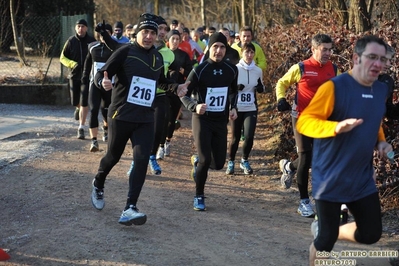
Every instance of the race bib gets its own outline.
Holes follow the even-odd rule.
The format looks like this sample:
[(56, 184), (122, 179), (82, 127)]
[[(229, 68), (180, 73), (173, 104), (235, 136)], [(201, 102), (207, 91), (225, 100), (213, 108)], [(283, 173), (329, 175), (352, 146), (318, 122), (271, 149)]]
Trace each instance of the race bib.
[(238, 108), (242, 107), (246, 107), (251, 106), (254, 104), (255, 100), (255, 96), (254, 92), (244, 92), (240, 91), (238, 94), (238, 98), (237, 105)]
[(104, 62), (94, 62), (94, 67), (93, 65), (94, 69), (92, 70), (94, 70), (93, 77), (95, 77), (97, 73), (105, 64)]
[[(97, 73), (105, 64), (104, 62), (94, 62), (93, 67), (94, 67), (93, 72), (94, 72), (93, 74), (93, 78), (95, 77)], [(115, 76), (112, 76), (111, 78), (111, 82), (114, 86), (115, 82)]]
[(225, 110), (226, 103), (227, 101), (227, 97), (228, 87), (217, 87), (213, 88), (207, 88), (207, 90), (205, 102), (207, 104), (207, 108), (206, 111), (211, 112), (221, 112)]
[(129, 90), (127, 101), (127, 102), (138, 105), (147, 107), (151, 107), (154, 99), (155, 98), (156, 88), (156, 81), (154, 80), (149, 79), (141, 77), (133, 76)]

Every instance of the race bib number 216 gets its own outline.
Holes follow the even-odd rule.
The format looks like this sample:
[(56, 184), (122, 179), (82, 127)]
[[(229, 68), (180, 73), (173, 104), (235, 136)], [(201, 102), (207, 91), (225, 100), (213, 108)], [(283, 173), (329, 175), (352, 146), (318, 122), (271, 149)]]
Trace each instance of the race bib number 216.
[(154, 80), (149, 79), (141, 77), (133, 76), (129, 90), (128, 99), (127, 97), (127, 102), (134, 104), (143, 106), (147, 107), (151, 107), (154, 99), (155, 98), (156, 88), (156, 81)]

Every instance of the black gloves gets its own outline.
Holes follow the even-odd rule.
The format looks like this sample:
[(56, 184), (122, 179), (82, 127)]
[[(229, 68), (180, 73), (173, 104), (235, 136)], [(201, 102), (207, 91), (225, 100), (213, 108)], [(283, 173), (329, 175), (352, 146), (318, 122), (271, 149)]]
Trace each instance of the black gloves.
[(245, 87), (246, 86), (242, 84), (238, 84), (237, 86), (239, 91), (242, 91)]
[(105, 20), (103, 20), (102, 24), (101, 22), (96, 25), (95, 30), (97, 32), (101, 34), (102, 36), (106, 31), (105, 25)]
[(258, 93), (262, 93), (265, 92), (265, 89), (263, 84), (262, 83), (260, 77), (258, 80), (258, 84), (255, 86), (256, 90)]
[(278, 102), (278, 103), (277, 107), (278, 111), (284, 111), (291, 110), (291, 106), (290, 105), (286, 100), (285, 98), (281, 98)]

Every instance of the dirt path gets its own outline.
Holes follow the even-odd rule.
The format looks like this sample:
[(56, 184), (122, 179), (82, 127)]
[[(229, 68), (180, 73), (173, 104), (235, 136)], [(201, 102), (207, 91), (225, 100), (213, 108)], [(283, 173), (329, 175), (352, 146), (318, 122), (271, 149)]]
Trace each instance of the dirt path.
[[(111, 172), (106, 182), (105, 194), (106, 206), (102, 211), (95, 210), (90, 203), (91, 182), (104, 152), (88, 153), (90, 141), (75, 139), (76, 127), (71, 117), (73, 108), (61, 107), (60, 125), (47, 126), (0, 141), (0, 151), (7, 149), (16, 153), (26, 145), (31, 148), (25, 150), (32, 155), (14, 160), (8, 159), (8, 164), (0, 165), (0, 247), (10, 249), (11, 260), (0, 265), (48, 265), (52, 266), (89, 265), (229, 265), (307, 265), (308, 248), (312, 238), (310, 231), (311, 219), (303, 218), (296, 214), (298, 195), (297, 189), (280, 189), (277, 161), (273, 156), (274, 150), (266, 148), (276, 139), (266, 124), (267, 116), (261, 116), (251, 161), (256, 175), (246, 176), (239, 172), (235, 176), (226, 177), (223, 171), (211, 171), (206, 186), (207, 212), (197, 212), (193, 210), (194, 182), (189, 178), (191, 154), (195, 152), (191, 135), (189, 114), (185, 110), (181, 128), (176, 132), (172, 148), (172, 155), (161, 162), (162, 175), (156, 177), (149, 172), (137, 207), (149, 216), (146, 225), (127, 227), (117, 223), (125, 202), (127, 191), (127, 171), (131, 161), (131, 149), (128, 144), (121, 160)], [(371, 246), (363, 246), (338, 242), (333, 251), (350, 250), (391, 250), (399, 245), (399, 235), (390, 235), (393, 229), (386, 226), (381, 242)], [(389, 265), (387, 259), (356, 258), (357, 265)], [(100, 149), (106, 149), (105, 144), (100, 141)]]

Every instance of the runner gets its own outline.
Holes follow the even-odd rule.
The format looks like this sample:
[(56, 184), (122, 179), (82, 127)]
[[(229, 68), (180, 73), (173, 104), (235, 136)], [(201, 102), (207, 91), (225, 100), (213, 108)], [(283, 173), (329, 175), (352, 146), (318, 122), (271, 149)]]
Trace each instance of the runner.
[(291, 163), (286, 159), (280, 160), (279, 165), (282, 172), (281, 181), (281, 185), (285, 188), (290, 188), (293, 176), (297, 173), (297, 183), (300, 194), (300, 200), (297, 212), (304, 217), (311, 217), (315, 215), (312, 204), (309, 198), (308, 186), (309, 172), (311, 165), (312, 155), (313, 139), (303, 135), (297, 132), (296, 127), (297, 120), (301, 113), (309, 103), (320, 85), (331, 78), (337, 75), (337, 68), (330, 60), (332, 45), (332, 40), (330, 36), (323, 34), (317, 34), (312, 39), (311, 46), (312, 56), (308, 59), (292, 66), (289, 70), (283, 77), (279, 79), (276, 85), (276, 95), (279, 111), (286, 111), (291, 110), (290, 104), (286, 101), (285, 92), (291, 85), (296, 84), (296, 94), (294, 106), (292, 113), (292, 122), (296, 146), (297, 148), (298, 158)]
[(231, 126), (231, 139), (229, 147), (229, 160), (227, 166), (226, 174), (230, 175), (234, 174), (235, 158), (238, 148), (241, 136), (241, 129), (244, 128), (244, 133), (245, 139), (242, 148), (242, 158), (240, 162), (240, 167), (246, 175), (254, 173), (248, 160), (249, 155), (252, 149), (257, 120), (258, 109), (257, 105), (256, 92), (260, 93), (264, 92), (264, 86), (262, 80), (262, 70), (256, 66), (253, 60), (255, 53), (255, 46), (251, 43), (245, 43), (242, 48), (242, 58), (237, 65), (238, 71), (238, 97), (237, 104), (238, 116), (236, 120), (232, 121)]
[[(135, 165), (129, 177), (129, 190), (126, 205), (118, 222), (124, 225), (143, 225), (148, 217), (137, 209), (137, 202), (145, 181), (146, 174), (151, 148), (153, 144), (154, 124), (154, 111), (152, 107), (158, 83), (161, 88), (175, 91), (179, 96), (183, 96), (187, 91), (187, 84), (166, 84), (170, 82), (164, 77), (162, 57), (154, 46), (158, 31), (157, 16), (146, 13), (139, 17), (136, 30), (136, 39), (134, 43), (122, 46), (115, 51), (96, 75), (94, 80), (97, 87), (107, 90), (113, 89), (111, 102), (108, 114), (109, 131), (108, 148), (106, 153), (100, 162), (100, 166), (92, 184), (91, 200), (94, 207), (99, 210), (103, 209), (105, 204), (104, 197), (104, 184), (107, 176), (120, 159), (129, 139), (132, 143)], [(116, 76), (114, 86), (108, 77)]]
[[(101, 88), (97, 88), (94, 84), (94, 78), (97, 72), (105, 63), (112, 53), (112, 51), (105, 43), (101, 33), (97, 33), (97, 38), (101, 40), (90, 44), (89, 45), (89, 51), (85, 61), (82, 80), (82, 86), (89, 87), (82, 90), (89, 90), (89, 100), (90, 114), (89, 131), (92, 142), (90, 148), (90, 152), (94, 152), (99, 151), (99, 145), (97, 139), (99, 122), (98, 119), (99, 112), (101, 106), (101, 111), (103, 119), (103, 141), (106, 141), (108, 137), (108, 132), (107, 113), (108, 107), (111, 101), (111, 90), (107, 91)], [(101, 23), (96, 26), (96, 31), (107, 31), (108, 35), (112, 35), (112, 26), (109, 24)]]
[[(176, 30), (171, 30), (167, 36), (169, 47), (175, 55), (175, 59), (172, 65), (175, 65), (174, 69), (169, 69), (169, 77), (175, 81), (180, 84), (184, 83), (192, 69), (192, 64), (190, 59), (187, 53), (180, 49), (178, 49), (179, 44), (181, 41), (180, 33)], [(164, 159), (164, 156), (170, 156), (171, 150), (171, 140), (176, 127), (177, 118), (182, 104), (179, 97), (172, 93), (166, 93), (167, 97), (169, 101), (168, 119), (167, 128), (161, 140), (160, 146), (158, 150), (156, 158), (159, 159)]]
[(187, 80), (191, 82), (186, 96), (181, 98), (184, 106), (193, 113), (192, 118), (192, 131), (198, 154), (191, 157), (191, 162), (193, 166), (191, 174), (196, 183), (196, 194), (194, 198), (194, 210), (202, 211), (206, 210), (205, 203), (204, 189), (208, 174), (208, 168), (219, 170), (223, 168), (226, 159), (227, 139), (227, 124), (229, 116), (232, 120), (237, 119), (237, 78), (238, 72), (237, 67), (223, 60), (227, 45), (227, 38), (221, 33), (215, 33), (210, 37), (209, 42), (210, 56), (206, 61), (195, 67), (188, 76)]
[[(298, 118), (297, 127), (298, 132), (314, 139), (312, 167), (312, 187), (317, 209), (318, 220), (312, 223), (312, 231), (314, 239), (310, 247), (309, 260), (311, 266), (315, 265), (315, 259), (325, 259), (325, 255), (317, 255), (317, 251), (331, 252), (337, 239), (366, 244), (374, 244), (380, 239), (382, 231), (381, 210), (379, 195), (374, 182), (373, 154), (376, 149), (380, 157), (387, 159), (387, 153), (392, 151), (392, 146), (386, 142), (383, 130), (381, 126), (386, 110), (385, 104), (388, 93), (388, 87), (384, 83), (376, 81), (380, 72), (384, 69), (387, 59), (386, 55), (387, 47), (383, 40), (373, 35), (368, 35), (359, 39), (355, 44), (352, 59), (353, 67), (350, 71), (333, 78), (319, 87), (313, 98)], [(356, 220), (340, 226), (340, 215), (342, 202), (346, 204), (349, 210)]]
[(87, 33), (88, 27), (87, 20), (81, 19), (76, 22), (75, 29), (75, 35), (69, 37), (64, 46), (60, 56), (60, 63), (69, 69), (69, 76), (68, 74), (71, 102), (71, 104), (76, 107), (74, 115), (75, 119), (79, 121), (79, 126), (77, 132), (77, 139), (85, 139), (84, 127), (86, 122), (86, 118), (88, 113), (88, 89), (84, 91), (81, 91), (81, 83), (84, 61), (88, 52), (88, 44), (95, 41), (95, 39)]

